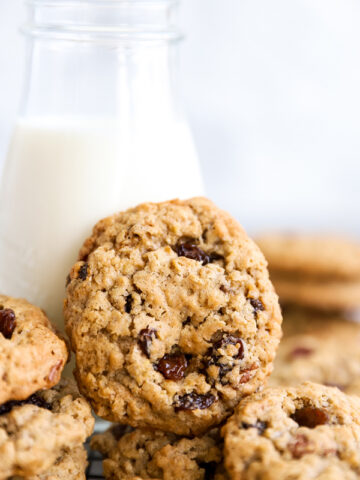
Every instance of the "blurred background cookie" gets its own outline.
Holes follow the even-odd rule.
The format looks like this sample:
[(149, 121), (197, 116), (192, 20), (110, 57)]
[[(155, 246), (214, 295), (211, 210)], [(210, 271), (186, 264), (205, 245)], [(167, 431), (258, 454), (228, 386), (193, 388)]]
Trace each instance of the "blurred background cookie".
[(340, 280), (301, 277), (284, 275), (275, 272), (271, 274), (271, 279), (274, 284), (282, 305), (299, 305), (313, 309), (332, 311), (357, 312), (360, 308), (360, 279), (349, 281), (338, 279)]
[(272, 271), (276, 271), (320, 277), (346, 278), (350, 279), (355, 278), (360, 278), (360, 245), (356, 242), (344, 237), (324, 235), (274, 233), (274, 234), (269, 233), (258, 237), (256, 241), (260, 247), (268, 261)]
[(360, 309), (360, 244), (352, 240), (336, 236), (295, 234), (265, 234), (256, 240), (268, 261), (272, 281), (283, 305), (294, 304), (323, 310), (356, 311)]
[(280, 344), (274, 366), (274, 370), (269, 381), (269, 385), (295, 385), (307, 380), (331, 386), (335, 386), (348, 393), (360, 393), (359, 385), (360, 381), (360, 324), (349, 321), (340, 315), (332, 315), (296, 308), (285, 309), (283, 325), (284, 336)]

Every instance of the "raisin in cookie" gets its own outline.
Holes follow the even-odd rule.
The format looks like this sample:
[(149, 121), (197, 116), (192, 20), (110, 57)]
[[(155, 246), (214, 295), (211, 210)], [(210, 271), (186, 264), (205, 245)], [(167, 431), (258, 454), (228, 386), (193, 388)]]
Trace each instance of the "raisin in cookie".
[(355, 393), (360, 380), (360, 324), (348, 321), (340, 316), (323, 316), (316, 313), (297, 310), (284, 311), (284, 337), (281, 342), (274, 365), (274, 370), (270, 378), (270, 385), (295, 385), (307, 380), (332, 386), (336, 386), (347, 393)]
[(51, 387), (59, 382), (62, 370), (66, 362), (68, 354), (65, 342), (58, 336), (43, 311), (24, 300), (0, 295), (0, 404), (12, 400), (23, 400), (38, 390)]
[(222, 460), (222, 444), (218, 429), (214, 429), (202, 437), (188, 438), (180, 437), (174, 434), (148, 429), (138, 429), (131, 431), (120, 426), (115, 426), (104, 433), (93, 437), (91, 441), (91, 447), (101, 452), (105, 458), (103, 464), (105, 478), (111, 480), (136, 480), (146, 479), (169, 480), (179, 479), (184, 480), (200, 480), (207, 479), (222, 480), (220, 464)]
[(233, 218), (206, 199), (196, 198), (186, 201), (175, 200), (158, 204), (144, 204), (100, 221), (80, 251), (80, 260), (71, 270), (64, 309), (67, 330), (76, 354), (76, 376), (81, 390), (88, 398), (97, 414), (106, 419), (135, 426), (153, 427), (183, 435), (199, 434), (218, 424), (229, 415), (240, 399), (260, 388), (270, 373), (281, 333), (281, 316), (277, 297), (268, 276), (266, 261), (260, 251)]
[(49, 390), (45, 390), (32, 395), (28, 400), (8, 402), (0, 406), (0, 479), (5, 479), (11, 476), (29, 477), (42, 474), (52, 467), (65, 451), (81, 445), (92, 431), (94, 423), (90, 407), (85, 399), (81, 397), (74, 382), (69, 380), (62, 380), (58, 385)]
[(71, 450), (65, 450), (50, 468), (40, 475), (36, 475), (25, 477), (13, 476), (15, 477), (10, 477), (10, 480), (86, 480), (87, 454), (85, 449), (82, 445)]
[(270, 270), (300, 274), (312, 277), (324, 278), (352, 279), (356, 278), (360, 279), (360, 243), (345, 238), (327, 235), (306, 235), (298, 234), (288, 235), (279, 233), (277, 234), (267, 234), (255, 239), (269, 263)]
[(269, 388), (244, 400), (238, 407), (223, 429), (225, 466), (231, 480), (312, 480), (316, 479), (327, 480), (335, 480), (340, 479), (355, 480), (360, 478), (360, 398), (347, 396), (338, 389), (308, 382), (295, 387)]

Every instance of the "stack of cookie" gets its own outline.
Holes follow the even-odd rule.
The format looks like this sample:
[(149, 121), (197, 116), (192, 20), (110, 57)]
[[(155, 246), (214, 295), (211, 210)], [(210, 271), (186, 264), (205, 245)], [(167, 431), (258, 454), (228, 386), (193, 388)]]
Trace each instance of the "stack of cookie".
[(360, 398), (348, 396), (337, 389), (308, 382), (294, 387), (267, 388), (246, 398), (237, 406), (233, 415), (221, 429), (216, 428), (201, 437), (185, 438), (173, 434), (145, 429), (127, 430), (118, 426), (92, 439), (92, 446), (102, 452), (105, 458), (104, 467), (106, 477), (113, 480), (141, 480), (145, 479), (184, 480), (358, 480), (360, 476)]
[(284, 336), (281, 342), (270, 381), (271, 385), (293, 385), (306, 380), (334, 386), (350, 394), (360, 394), (360, 324), (353, 321), (358, 316), (360, 304), (360, 245), (348, 240), (328, 236), (282, 235), (264, 235), (257, 240), (269, 263), (271, 275), (283, 306), (284, 320), (283, 326)]
[(257, 242), (269, 263), (269, 267), (272, 281), (283, 305), (296, 305), (326, 311), (335, 311), (358, 312), (360, 308), (360, 244), (344, 238), (326, 236), (269, 234), (258, 238)]
[(11, 298), (0, 294), (0, 405), (0, 480), (10, 479), (53, 480), (59, 479), (80, 480), (85, 478), (86, 453), (82, 445), (87, 437), (92, 431), (94, 422), (89, 405), (80, 395), (74, 382), (69, 380), (59, 380), (68, 356), (66, 344), (56, 333), (43, 311), (24, 300)]
[(104, 462), (105, 476), (110, 479), (147, 478), (204, 478), (205, 472), (223, 475), (222, 452), (218, 426), (230, 416), (240, 401), (262, 387), (270, 373), (281, 334), (281, 315), (277, 296), (269, 279), (266, 262), (261, 252), (234, 219), (207, 200), (199, 198), (186, 201), (172, 201), (159, 204), (145, 204), (100, 221), (81, 249), (79, 259), (70, 272), (64, 309), (66, 329), (76, 356), (75, 375), (80, 389), (100, 417), (132, 428), (118, 426), (93, 441), (93, 445), (112, 459)]

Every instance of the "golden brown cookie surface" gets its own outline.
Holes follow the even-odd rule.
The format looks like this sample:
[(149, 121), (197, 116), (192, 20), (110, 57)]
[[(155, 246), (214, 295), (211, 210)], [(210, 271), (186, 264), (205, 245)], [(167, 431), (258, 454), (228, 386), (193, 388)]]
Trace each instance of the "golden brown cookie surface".
[(85, 472), (87, 465), (87, 453), (83, 445), (69, 450), (65, 450), (59, 457), (51, 467), (42, 474), (25, 477), (12, 477), (8, 480), (85, 480), (86, 478)]
[(13, 476), (29, 477), (42, 474), (54, 466), (55, 462), (61, 457), (65, 450), (73, 449), (79, 447), (91, 433), (94, 425), (94, 419), (91, 414), (90, 407), (84, 398), (80, 396), (74, 381), (68, 380), (63, 380), (50, 390), (45, 390), (37, 393), (19, 405), (12, 402), (1, 405), (0, 418), (0, 478), (4, 479)]
[(360, 452), (359, 448), (360, 430), (360, 399), (346, 395), (335, 388), (326, 387), (318, 384), (308, 382), (295, 387), (269, 388), (244, 400), (237, 408), (234, 414), (223, 429), (225, 464), (230, 480), (253, 480), (257, 479), (276, 480), (333, 480), (337, 479), (354, 480), (359, 479), (360, 465)]
[(25, 300), (8, 297), (0, 294), (0, 405), (10, 400), (22, 400), (39, 390), (45, 388), (50, 388), (58, 383), (68, 355), (65, 343), (57, 334), (43, 311)]
[(157, 204), (145, 204), (100, 221), (80, 252), (81, 260), (72, 268), (64, 310), (67, 328), (77, 360), (76, 376), (82, 391), (89, 399), (97, 414), (106, 419), (135, 426), (149, 426), (185, 435), (198, 434), (218, 424), (229, 415), (240, 399), (256, 390), (271, 372), (273, 360), (281, 333), (281, 316), (277, 297), (269, 280), (265, 258), (235, 220), (208, 200), (198, 198), (185, 201), (174, 201)]
[(188, 480), (202, 480), (208, 478), (215, 480), (222, 480), (220, 463), (222, 462), (222, 443), (218, 429), (214, 429), (201, 437), (190, 438), (183, 438), (173, 434), (160, 431), (145, 429), (137, 429), (130, 432), (119, 426), (115, 426), (103, 434), (94, 436), (91, 442), (92, 448), (100, 451), (104, 457), (103, 463), (105, 478), (113, 480), (140, 480), (144, 479), (171, 480), (175, 479)]

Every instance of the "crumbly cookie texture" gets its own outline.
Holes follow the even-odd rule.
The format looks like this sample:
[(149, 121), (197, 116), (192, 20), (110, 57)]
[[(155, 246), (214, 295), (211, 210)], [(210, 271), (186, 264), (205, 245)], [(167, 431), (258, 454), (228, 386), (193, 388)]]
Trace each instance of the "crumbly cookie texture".
[(136, 427), (151, 427), (184, 435), (201, 434), (227, 417), (239, 400), (262, 386), (272, 369), (272, 364), (281, 334), (281, 316), (277, 297), (268, 276), (266, 261), (260, 251), (234, 219), (203, 197), (185, 201), (176, 200), (157, 204), (144, 204), (100, 221), (80, 251), (80, 259), (71, 270), (64, 308), (67, 331), (76, 355), (76, 377), (81, 390), (90, 401), (96, 413), (103, 418)]
[(315, 479), (328, 480), (342, 479), (351, 480), (358, 479), (360, 474), (360, 398), (348, 396), (337, 389), (308, 382), (295, 387), (269, 388), (246, 399), (237, 407), (234, 414), (223, 428), (225, 464), (230, 480), (253, 480), (257, 479), (276, 480), (311, 480)]
[(27, 402), (9, 402), (0, 406), (0, 480), (13, 476), (30, 477), (34, 475), (41, 475), (54, 465), (57, 460), (65, 451), (81, 445), (93, 430), (94, 422), (89, 404), (80, 395), (74, 382), (69, 380), (63, 380), (50, 390), (41, 391), (29, 398)]
[(360, 374), (360, 324), (348, 321), (339, 316), (324, 316), (317, 313), (298, 310), (292, 310), (288, 312), (284, 311), (284, 337), (281, 342), (274, 365), (274, 370), (269, 381), (269, 385), (295, 385), (307, 380), (331, 386), (336, 386), (348, 394), (359, 392)]
[(360, 243), (345, 238), (326, 235), (305, 235), (297, 234), (289, 235), (278, 233), (271, 234), (269, 233), (256, 239), (257, 244), (259, 245), (270, 265), (270, 269), (283, 272), (300, 273), (311, 276), (328, 277), (334, 277), (346, 279), (360, 278)]
[(18, 477), (20, 476), (11, 477), (10, 480), (85, 480), (86, 478), (85, 472), (87, 465), (87, 454), (85, 449), (82, 445), (71, 450), (65, 450), (52, 466), (45, 472), (39, 475), (35, 475), (26, 477)]
[(284, 276), (275, 272), (271, 277), (282, 304), (291, 304), (328, 311), (355, 311), (360, 310), (360, 278), (355, 281), (334, 280), (330, 279), (326, 280), (317, 278), (313, 279), (299, 276)]
[(119, 425), (111, 428), (103, 434), (94, 436), (91, 441), (91, 447), (101, 452), (104, 457), (103, 465), (105, 478), (109, 480), (139, 480), (146, 479), (169, 480), (179, 479), (184, 480), (203, 480), (207, 479), (220, 480), (224, 478), (221, 473), (222, 449), (222, 443), (217, 427), (201, 437), (189, 438), (180, 437), (174, 434), (148, 429), (138, 429), (131, 431)]
[(0, 295), (0, 404), (12, 400), (22, 400), (41, 389), (49, 388), (58, 383), (68, 356), (66, 344), (57, 334), (43, 311), (24, 300)]

